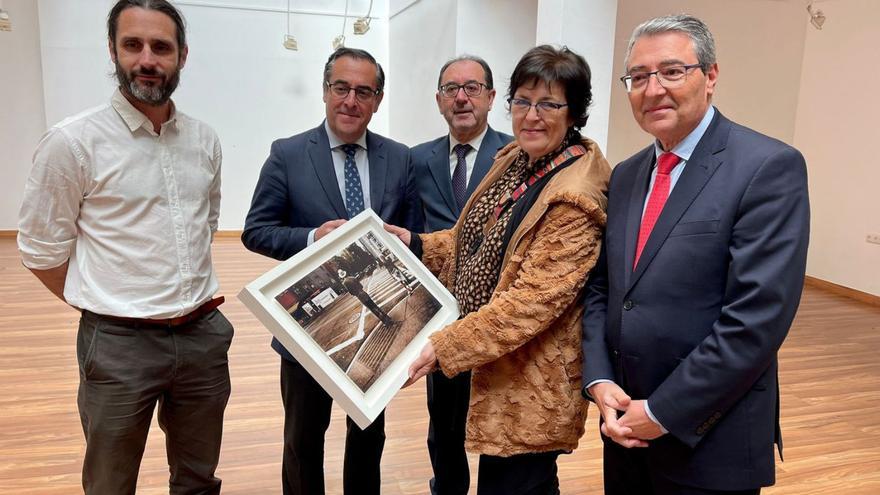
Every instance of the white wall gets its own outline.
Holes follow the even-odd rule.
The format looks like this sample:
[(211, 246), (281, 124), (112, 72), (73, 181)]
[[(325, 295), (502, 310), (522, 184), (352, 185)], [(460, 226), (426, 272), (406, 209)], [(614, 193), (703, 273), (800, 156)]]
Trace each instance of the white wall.
[(0, 31), (0, 171), (3, 177), (3, 191), (0, 195), (0, 230), (15, 230), (18, 224), (18, 214), (25, 182), (29, 172), (33, 148), (39, 140), (45, 128), (43, 101), (43, 87), (40, 60), (40, 44), (37, 5), (31, 0), (4, 0), (3, 6), (9, 13), (14, 29), (10, 32)]
[[(353, 36), (349, 22), (347, 45), (369, 49), (388, 72), (388, 94), (370, 128), (411, 145), (441, 135), (447, 129), (433, 102), (438, 68), (450, 57), (465, 52), (484, 56), (493, 67), (499, 96), (490, 118), (492, 125), (509, 133), (510, 124), (502, 101), (510, 71), (522, 54), (537, 41), (563, 43), (584, 54), (593, 67), (595, 102), (586, 134), (601, 142), (603, 131), (608, 135), (607, 156), (615, 163), (651, 142), (633, 121), (626, 96), (616, 79), (623, 71), (624, 46), (633, 27), (646, 18), (685, 10), (706, 20), (716, 37), (721, 71), (715, 102), (726, 116), (801, 148), (808, 160), (813, 218), (808, 274), (873, 294), (880, 294), (880, 246), (865, 243), (866, 233), (880, 234), (876, 192), (880, 186), (880, 167), (875, 166), (878, 102), (864, 88), (879, 78), (875, 52), (880, 35), (872, 21), (880, 15), (880, 4), (873, 0), (822, 0), (816, 4), (829, 17), (822, 32), (809, 27), (803, 2), (770, 0), (711, 2), (696, 0), (527, 0), (507, 3), (500, 0), (376, 0), (372, 28), (366, 36)], [(180, 1), (189, 23), (191, 55), (175, 98), (182, 110), (215, 126), (224, 144), (224, 190), (221, 229), (241, 229), (259, 169), (273, 139), (310, 129), (322, 119), (321, 67), (342, 24), (339, 16), (294, 14), (292, 31), (301, 44), (299, 53), (281, 48), (286, 21), (283, 13), (211, 8), (194, 5), (208, 0)], [(0, 229), (16, 229), (21, 193), (34, 148), (46, 126), (90, 106), (105, 103), (114, 86), (105, 38), (105, 16), (113, 0), (3, 0), (13, 19), (14, 31), (0, 33), (0, 167), (7, 187), (0, 199)], [(295, 0), (295, 9), (342, 13), (345, 0)], [(287, 0), (217, 0), (230, 6), (283, 10)], [(352, 0), (351, 14), (360, 15), (366, 12), (368, 0)], [(601, 129), (602, 111), (608, 111), (608, 129)], [(613, 38), (613, 54), (606, 43)]]
[(506, 95), (509, 88), (509, 80), (515, 66), (524, 53), (535, 46), (535, 20), (537, 16), (537, 0), (519, 0), (512, 2), (505, 0), (458, 0), (457, 54), (469, 53), (483, 57), (489, 64), (493, 72), (494, 84), (497, 92), (493, 108), (488, 117), (489, 124), (495, 129), (512, 135), (512, 122), (506, 109)]
[(388, 95), (391, 108), (391, 134), (395, 139), (412, 146), (448, 133), (447, 125), (438, 110), (435, 99), (438, 71), (447, 60), (461, 54), (472, 54), (484, 58), (492, 69), (497, 96), (489, 117), (489, 124), (498, 130), (511, 134), (511, 123), (506, 110), (505, 98), (510, 74), (519, 58), (534, 45), (535, 20), (537, 13), (537, 0), (520, 0), (513, 2), (502, 0), (403, 0), (391, 2), (390, 39), (392, 90)]
[[(294, 14), (291, 29), (299, 44), (299, 52), (283, 49), (282, 42), (286, 29), (286, 14), (279, 12), (198, 6), (207, 3), (249, 8), (286, 9), (287, 0), (235, 0), (213, 1), (177, 1), (188, 23), (189, 57), (174, 99), (180, 110), (215, 127), (223, 146), (223, 199), (219, 229), (238, 229), (242, 227), (259, 171), (267, 155), (272, 140), (298, 133), (318, 125), (324, 116), (321, 85), (323, 65), (332, 50), (331, 41), (342, 29), (342, 16)], [(116, 84), (109, 74), (112, 68), (107, 49), (105, 19), (113, 0), (39, 0), (46, 115), (50, 125), (80, 110), (106, 102)], [(373, 7), (371, 29), (365, 36), (353, 36), (349, 19), (345, 45), (369, 50), (383, 66), (388, 66), (387, 12), (385, 2), (377, 1)], [(346, 0), (297, 0), (291, 7), (300, 10), (343, 14)], [(387, 110), (383, 104), (369, 128), (386, 135), (388, 127)], [(366, 14), (369, 0), (351, 0), (349, 13), (357, 15)]]
[(617, 163), (651, 143), (651, 138), (640, 129), (633, 119), (625, 90), (615, 78), (625, 73), (623, 60), (628, 39), (633, 29), (642, 22), (655, 16), (686, 12), (697, 16), (707, 23), (715, 38), (720, 72), (714, 102), (724, 116), (788, 143), (793, 142), (803, 51), (803, 41), (808, 21), (804, 2), (769, 0), (710, 1), (700, 0), (626, 0), (618, 3), (614, 69), (615, 80), (612, 89), (608, 155), (611, 163)]
[(876, 21), (880, 16), (880, 4), (874, 0), (836, 0), (816, 4), (828, 17), (822, 30), (807, 29), (794, 140), (795, 146), (803, 152), (808, 164), (812, 213), (811, 242), (808, 258), (808, 273), (814, 277), (880, 296), (880, 245), (866, 243), (866, 234), (880, 234), (880, 170), (877, 146), (880, 135), (876, 118), (880, 113), (880, 101), (874, 96), (876, 83), (880, 80), (877, 52), (880, 36)]
[(389, 55), (390, 61), (388, 73), (389, 87), (386, 97), (389, 108), (391, 137), (408, 145), (412, 146), (447, 132), (446, 124), (438, 111), (434, 97), (439, 69), (444, 62), (456, 55), (456, 22), (457, 2), (450, 0), (411, 0), (406, 2), (392, 1), (390, 8), (389, 35)]
[(537, 21), (536, 44), (544, 44), (565, 45), (585, 58), (591, 69), (591, 79), (593, 98), (589, 119), (581, 133), (595, 141), (603, 152), (607, 150), (613, 72), (617, 0), (593, 0), (586, 2), (579, 0), (540, 0)]

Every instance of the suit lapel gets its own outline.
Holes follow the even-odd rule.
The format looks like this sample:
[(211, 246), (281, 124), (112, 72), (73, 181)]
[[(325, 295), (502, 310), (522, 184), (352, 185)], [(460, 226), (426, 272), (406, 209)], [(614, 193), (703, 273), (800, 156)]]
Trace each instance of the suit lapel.
[(725, 148), (730, 127), (728, 122), (718, 112), (703, 137), (695, 149), (667, 200), (648, 239), (631, 279), (629, 287), (635, 284), (644, 272), (666, 240), (669, 234), (705, 186), (716, 170), (722, 163), (721, 156), (717, 155)]
[(454, 198), (451, 180), (449, 154), (449, 135), (439, 140), (432, 148), (427, 165), (440, 194), (450, 211), (454, 212), (456, 217), (460, 214), (460, 210)]
[(383, 140), (379, 139), (371, 132), (367, 130), (367, 137), (369, 176), (369, 188), (371, 208), (378, 214), (381, 214), (381, 209), (385, 186), (387, 171), (387, 158)]
[(467, 189), (467, 195), (470, 197), (478, 185), (491, 167), (494, 162), (494, 157), (498, 150), (503, 145), (496, 132), (492, 129), (488, 128), (475, 161), (474, 167)]
[(318, 128), (314, 129), (309, 139), (308, 154), (320, 183), (334, 210), (340, 219), (348, 218), (337, 180), (333, 164), (328, 137), (322, 123)]

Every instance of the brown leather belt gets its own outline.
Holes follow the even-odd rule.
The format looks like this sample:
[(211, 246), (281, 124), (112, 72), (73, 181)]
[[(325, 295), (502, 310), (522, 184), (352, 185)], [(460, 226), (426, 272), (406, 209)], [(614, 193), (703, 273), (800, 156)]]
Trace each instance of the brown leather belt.
[(147, 318), (139, 318), (105, 315), (96, 315), (109, 320), (129, 324), (158, 326), (169, 327), (176, 327), (190, 323), (209, 313), (217, 308), (225, 302), (225, 297), (221, 296), (212, 299), (204, 303), (191, 312), (185, 315), (171, 318), (161, 318), (157, 319)]

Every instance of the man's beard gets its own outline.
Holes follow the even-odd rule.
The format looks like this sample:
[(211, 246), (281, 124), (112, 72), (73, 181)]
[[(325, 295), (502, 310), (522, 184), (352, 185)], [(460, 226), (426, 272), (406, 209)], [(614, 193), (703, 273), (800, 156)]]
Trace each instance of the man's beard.
[[(179, 67), (169, 74), (165, 74), (155, 69), (144, 69), (132, 70), (129, 74), (124, 70), (117, 61), (116, 64), (116, 76), (121, 88), (140, 102), (153, 106), (159, 106), (165, 104), (170, 98), (172, 94), (176, 89), (179, 83), (180, 71)], [(151, 85), (143, 85), (136, 80), (137, 75), (150, 76), (162, 76), (163, 78), (161, 82)]]

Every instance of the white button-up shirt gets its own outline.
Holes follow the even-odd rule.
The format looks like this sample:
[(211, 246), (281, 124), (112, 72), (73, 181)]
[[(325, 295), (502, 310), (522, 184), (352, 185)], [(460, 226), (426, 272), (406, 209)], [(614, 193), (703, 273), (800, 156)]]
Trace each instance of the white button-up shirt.
[(70, 260), (63, 294), (68, 304), (100, 314), (144, 318), (164, 318), (185, 315), (212, 297), (219, 287), (213, 271), (210, 246), (219, 216), (221, 149), (215, 132), (203, 123), (174, 110), (157, 135), (149, 119), (130, 104), (117, 89), (110, 103), (67, 119), (52, 127), (43, 137), (35, 154), (20, 213), (18, 243), (23, 262), (29, 268), (43, 270), (60, 266)]
[(479, 136), (466, 143), (461, 143), (450, 134), (449, 135), (450, 146), (449, 151), (450, 177), (454, 176), (454, 172), (458, 162), (458, 158), (454, 147), (459, 144), (469, 144), (472, 149), (465, 155), (466, 169), (466, 186), (469, 186), (472, 174), (475, 167), (475, 162), (486, 133), (488, 129), (488, 124)]

